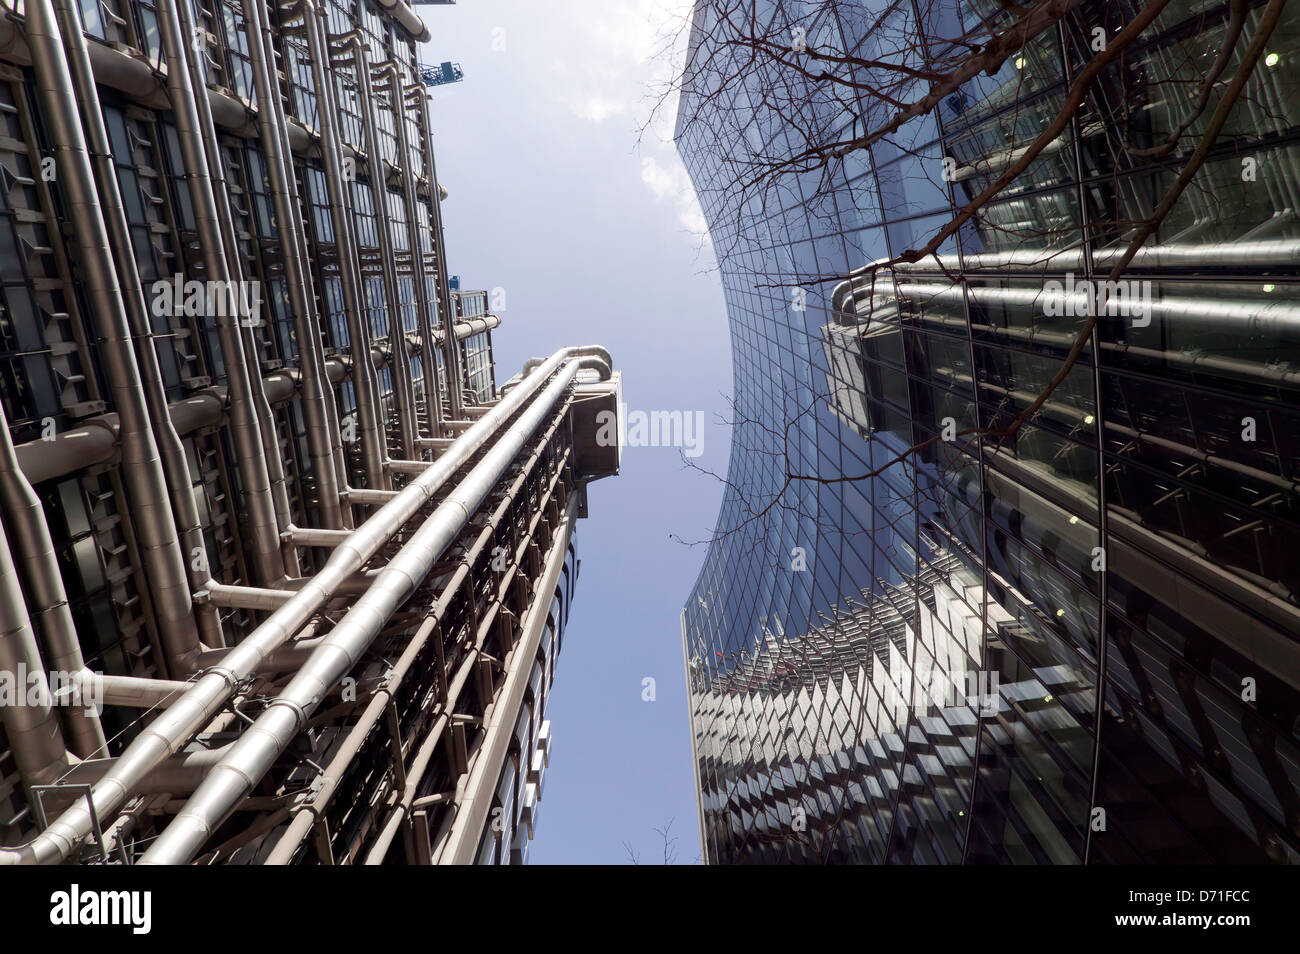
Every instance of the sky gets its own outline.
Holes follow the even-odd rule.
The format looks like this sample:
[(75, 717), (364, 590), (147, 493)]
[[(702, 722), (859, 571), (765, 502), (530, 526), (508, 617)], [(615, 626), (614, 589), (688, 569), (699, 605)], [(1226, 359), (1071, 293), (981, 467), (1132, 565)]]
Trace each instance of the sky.
[[(465, 82), (434, 90), (432, 103), (438, 179), (450, 194), (444, 205), (449, 267), (465, 289), (494, 289), (503, 323), (492, 339), (499, 383), (518, 371), (525, 360), (573, 344), (604, 344), (622, 373), (627, 412), (682, 411), (705, 422), (696, 465), (724, 475), (729, 445), (727, 397), (732, 387), (731, 353), (721, 286), (698, 203), (671, 140), (671, 111), (640, 135), (661, 84), (672, 74), (671, 34), (685, 3), (675, 0), (462, 0), (456, 6), (416, 6), (433, 35), (420, 52), (424, 63), (459, 62)], [(721, 501), (721, 482), (684, 466), (680, 447), (624, 447), (621, 474), (589, 486), (589, 517), (577, 525), (578, 587), (548, 708), (554, 742), (529, 863), (662, 863), (664, 840), (655, 830), (670, 825), (677, 864), (698, 862), (699, 848), (680, 628), (680, 612), (705, 554), (676, 541), (707, 538)]]

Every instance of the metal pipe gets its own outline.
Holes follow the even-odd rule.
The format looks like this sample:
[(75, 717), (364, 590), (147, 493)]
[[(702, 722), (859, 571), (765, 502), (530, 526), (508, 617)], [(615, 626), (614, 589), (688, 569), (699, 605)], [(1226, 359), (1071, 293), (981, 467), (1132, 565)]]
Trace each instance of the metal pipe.
[[(98, 349), (120, 423), (121, 458), (128, 516), (135, 530), (145, 579), (153, 596), (159, 631), (170, 669), (185, 673), (201, 647), (191, 606), (187, 572), (168, 496), (168, 487), (151, 425), (128, 317), (127, 297), (133, 307), (143, 311), (143, 295), (127, 241), (122, 276), (129, 284), (126, 297), (119, 283), (106, 215), (127, 235), (116, 174), (107, 148), (101, 150), (100, 165), (103, 172), (98, 187), (77, 105), (78, 96), (87, 106), (85, 117), (95, 143), (107, 143), (79, 15), (69, 0), (35, 0), (26, 6), (26, 34), (33, 53), (35, 84), (55, 155), (67, 220), (73, 222), (83, 286), (95, 310), (100, 341)], [(60, 38), (60, 26), (68, 44), (66, 53)], [(75, 77), (68, 56), (76, 66)]]
[[(184, 450), (172, 421), (156, 351), (152, 343), (152, 330), (118, 185), (91, 64), (73, 53), (68, 62), (85, 117), (84, 126), (105, 213), (105, 223), (112, 245), (128, 319), (137, 343), (135, 348), (144, 400), (161, 460), (186, 571), (192, 584), (207, 575), (207, 554)], [(223, 644), (220, 618), (213, 612), (194, 613), (201, 637), (213, 645)]]
[(389, 344), (392, 351), (391, 366), (394, 372), (394, 389), (397, 406), (402, 458), (417, 457), (415, 441), (419, 435), (417, 424), (413, 383), (398, 290), (393, 244), (389, 230), (387, 208), (388, 196), (378, 132), (370, 65), (364, 41), (355, 32), (343, 39), (352, 49), (365, 134), (368, 172), (376, 214), (383, 282), (389, 322)]
[(191, 687), (191, 683), (184, 681), (146, 678), (97, 673), (86, 670), (85, 684), (93, 694), (91, 698), (100, 699), (106, 704), (137, 708), (167, 707)]
[[(85, 663), (42, 504), (31, 485), (19, 469), (4, 409), (0, 404), (0, 503), (3, 507), (5, 523), (10, 529), (15, 547), (13, 558), (21, 563), (31, 601), (28, 607), (32, 620), (39, 620), (52, 670), (73, 673), (84, 670)], [(62, 709), (62, 721), (75, 754), (82, 758), (91, 758), (105, 750), (105, 738), (98, 714), (88, 707), (74, 706)]]
[(393, 100), (399, 152), (404, 173), (403, 196), (406, 212), (408, 241), (419, 331), (423, 343), (420, 352), (425, 382), (424, 392), (426, 412), (431, 435), (440, 435), (440, 423), (443, 416), (436, 362), (433, 355), (434, 331), (432, 306), (429, 300), (423, 250), (418, 227), (415, 170), (410, 167), (410, 149), (406, 122), (407, 92), (397, 68), (390, 62), (383, 67), (389, 78), (390, 94)]
[(497, 314), (487, 314), (457, 321), (454, 325), (454, 334), (459, 341), (476, 334), (494, 329), (500, 326), (501, 320)]
[[(350, 542), (336, 549), (316, 576), (225, 656), (219, 665), (205, 671), (179, 701), (167, 709), (133, 740), (91, 796), (98, 817), (110, 817), (135, 790), (135, 785), (162, 759), (176, 752), (220, 711), (245, 679), (259, 671), (271, 653), (304, 628), (332, 597), (337, 586), (355, 574), (433, 497), (446, 481), (468, 462), (564, 363), (573, 359), (574, 375), (581, 367), (595, 367), (608, 379), (612, 363), (606, 350), (595, 345), (560, 349), (470, 429), (425, 472), (389, 500), (355, 532)], [(66, 858), (91, 831), (94, 819), (84, 800), (77, 801), (29, 844), (16, 848), (0, 848), (0, 865), (27, 863), (56, 863)], [(49, 4), (52, 0), (30, 0), (34, 4)]]
[(505, 681), (493, 705), (485, 729), (485, 736), (442, 846), (434, 852), (437, 863), (471, 864), (491, 805), (491, 796), (497, 783), (497, 771), (493, 768), (502, 764), (514, 734), (514, 721), (525, 692), (550, 609), (551, 597), (558, 585), (567, 555), (568, 543), (576, 511), (575, 501), (570, 499), (567, 503), (536, 594), (523, 626), (523, 634), (510, 653)]
[[(217, 138), (217, 128), (212, 105), (225, 103), (226, 97), (208, 87), (203, 56), (189, 44), (184, 44), (186, 65), (191, 76), (191, 88), (196, 91), (206, 91), (207, 95), (195, 95), (195, 102), (207, 161), (208, 175), (217, 207), (218, 220), (229, 273), (232, 278), (243, 280), (240, 242), (235, 230), (235, 217), (231, 203), (222, 148)], [(259, 358), (259, 350), (253, 326), (241, 327), (245, 367), (254, 404), (254, 415), (258, 425), (277, 523), (281, 529), (289, 524), (292, 518), (275, 420), (265, 392)], [(182, 37), (200, 36), (193, 21), (190, 3), (177, 3), (175, 7)], [(295, 550), (285, 548), (282, 554), (285, 572), (293, 576), (300, 572)], [(240, 127), (246, 126), (247, 111), (242, 104), (234, 104)], [(257, 132), (250, 127), (246, 132), (251, 137)]]
[[(514, 553), (514, 562), (500, 577), (495, 600), (480, 621), (474, 644), (464, 656), (442, 704), (443, 712), (422, 743), (406, 774), (406, 781), (401, 798), (368, 852), (364, 864), (381, 865), (401, 826), (421, 800), (415, 798), (445, 726), (459, 717), (455, 714), (460, 691), (467, 682), (470, 672), (485, 655), (482, 650), (496, 625), (496, 619), (505, 597), (513, 586), (521, 555), (534, 539), (543, 511), (538, 510)], [(543, 448), (538, 448), (521, 471), (504, 499), (492, 513), (439, 598), (438, 607), (444, 607), (468, 574), (468, 569), (493, 537), (497, 527), (527, 479)], [(543, 499), (549, 499), (560, 479), (568, 453), (567, 449), (551, 478)], [(549, 442), (553, 427), (542, 443)]]
[[(421, 116), (424, 133), (425, 160), (430, 188), (430, 206), (432, 213), (432, 234), (437, 275), (437, 291), (443, 329), (452, 329), (457, 319), (451, 304), (449, 274), (446, 259), (446, 241), (437, 182), (435, 155), (433, 144), (431, 116), (427, 96), (421, 97)], [(446, 416), (456, 420), (462, 419), (464, 412), (459, 355), (460, 351), (455, 334), (443, 334), (442, 344), (449, 399)]]
[[(1222, 330), (1236, 329), (1268, 334), (1300, 330), (1300, 305), (1284, 300), (1251, 302), (1238, 299), (1153, 296), (1141, 302), (1142, 313), (1139, 317), (1185, 323), (1213, 323)], [(922, 306), (935, 302), (946, 302), (959, 309), (967, 292), (976, 302), (991, 302), (1044, 310), (1050, 305), (1059, 314), (1065, 314), (1067, 306), (1077, 315), (1087, 314), (1093, 306), (1088, 295), (1082, 289), (1069, 294), (1064, 289), (983, 287), (954, 284), (900, 281), (897, 285), (899, 295)], [(1115, 298), (1103, 304), (1103, 312), (1120, 308), (1126, 299)]]
[[(1255, 267), (1300, 266), (1300, 239), (1245, 239), (1225, 242), (1198, 244), (1192, 242), (1145, 246), (1138, 251), (1128, 267), (1128, 272), (1193, 267)], [(1037, 271), (1049, 276), (1051, 272), (1082, 271), (1084, 250), (1078, 247), (1064, 249), (1014, 250), (968, 254), (959, 263), (957, 255), (939, 255), (937, 265), (931, 265), (933, 257), (914, 263), (898, 263), (892, 267), (902, 273), (943, 270)], [(1093, 249), (1093, 269), (1098, 272), (1105, 272), (1124, 255), (1125, 247)]]
[(66, 475), (82, 467), (111, 460), (117, 449), (117, 417), (114, 413), (109, 421), (108, 416), (81, 421), (76, 428), (56, 433), (50, 442), (39, 438), (15, 447), (19, 467), (30, 482), (34, 484)]
[[(321, 637), (305, 638), (300, 637), (293, 642), (275, 649), (266, 656), (258, 671), (260, 673), (292, 672), (302, 665), (321, 641)], [(199, 662), (204, 668), (218, 665), (229, 655), (230, 649), (209, 650), (200, 654)]]
[(22, 782), (26, 787), (53, 784), (66, 768), (68, 757), (35, 636), (29, 624), (26, 606), (4, 527), (0, 525), (0, 677), (11, 681), (19, 703), (0, 705), (0, 718)]
[(376, 505), (383, 505), (398, 495), (398, 491), (384, 490), (374, 490), (359, 488), (348, 488), (347, 495), (348, 501), (355, 504)]
[[(166, 759), (145, 778), (139, 788), (140, 794), (176, 794), (192, 792), (207, 774), (219, 761), (230, 745), (214, 749), (203, 749), (177, 754)], [(65, 784), (80, 785), (96, 785), (115, 764), (115, 759), (106, 758), (83, 761), (72, 767), (60, 781)]]
[[(284, 574), (278, 539), (279, 527), (265, 461), (269, 458), (254, 410), (251, 385), (236, 315), (219, 314), (215, 317), (227, 378), (230, 421), (248, 530), (244, 543), (252, 558), (258, 580), (269, 584)], [(186, 45), (176, 13), (177, 0), (159, 0), (157, 7), (159, 28), (167, 67), (167, 86), (190, 199), (207, 278), (229, 283), (239, 279), (229, 269), (202, 136), (200, 118), (184, 50)], [(178, 517), (201, 549), (203, 541), (182, 445), (171, 426), (164, 402), (161, 414), (172, 452), (163, 454), (178, 495)], [(200, 550), (204, 558), (195, 570), (195, 560), (188, 561), (195, 572), (190, 585), (197, 586), (211, 574), (205, 551)]]
[(430, 636), (436, 633), (436, 616), (429, 616), (420, 627), (405, 649), (383, 685), (378, 689), (319, 779), (310, 801), (297, 809), (289, 827), (281, 837), (265, 863), (269, 865), (283, 865), (288, 863), (331, 799), (346, 770), (355, 758), (370, 732), (391, 705), (394, 692), (403, 680), (410, 666)]
[(431, 34), (428, 28), (421, 19), (404, 0), (377, 0), (379, 6), (392, 16), (417, 42), (424, 42), (430, 39)]
[(208, 602), (221, 607), (263, 610), (275, 610), (289, 602), (295, 594), (288, 590), (226, 585), (211, 579), (194, 597), (197, 602)]
[(263, 0), (243, 0), (250, 52), (259, 105), (258, 122), (281, 245), (284, 279), (294, 314), (302, 388), (301, 407), (322, 520), (331, 528), (342, 528), (345, 522), (336, 465), (342, 459), (341, 436), (337, 432), (337, 421), (326, 401), (323, 370), (324, 360), (313, 296), (309, 293), (311, 278), (306, 264), (296, 183), (280, 146), (287, 138), (283, 130), (278, 87), (271, 79), (272, 59), (269, 26), (264, 16)]
[(370, 336), (361, 289), (361, 275), (354, 232), (342, 176), (341, 141), (335, 122), (334, 84), (325, 69), (329, 54), (323, 23), (325, 13), (317, 9), (314, 0), (304, 0), (301, 4), (312, 72), (319, 99), (318, 110), (322, 155), (339, 266), (339, 271), (353, 359), (352, 372), (364, 471), (368, 487), (378, 489), (391, 489), (392, 484), (383, 466), (388, 450), (379, 412), (379, 394), (373, 361), (365, 360), (371, 353)]
[(141, 864), (186, 864), (288, 746), (333, 686), (350, 672), (399, 606), (416, 590), (520, 453), (532, 434), (554, 412), (576, 377), (582, 362), (570, 362), (494, 443), (470, 473), (455, 487), (388, 564), (370, 588), (342, 618), (304, 666), (233, 746), (228, 756), (217, 766), (140, 860)]
[(293, 544), (299, 546), (332, 547), (346, 543), (351, 531), (291, 527), (285, 535)]

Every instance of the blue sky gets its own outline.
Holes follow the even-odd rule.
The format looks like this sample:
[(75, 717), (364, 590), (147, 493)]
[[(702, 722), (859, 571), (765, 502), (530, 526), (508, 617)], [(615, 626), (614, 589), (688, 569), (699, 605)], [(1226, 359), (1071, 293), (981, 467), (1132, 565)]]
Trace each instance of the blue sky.
[[(438, 177), (450, 194), (445, 205), (449, 266), (465, 288), (504, 289), (503, 325), (493, 337), (499, 382), (514, 374), (526, 359), (568, 344), (603, 343), (622, 372), (628, 410), (702, 411), (707, 422), (700, 466), (724, 474), (729, 440), (727, 396), (732, 388), (731, 354), (722, 293), (698, 204), (670, 141), (670, 115), (637, 144), (638, 131), (651, 106), (652, 87), (672, 69), (668, 57), (656, 55), (670, 17), (685, 6), (680, 0), (463, 0), (455, 6), (417, 6), (434, 36), (421, 51), (424, 62), (457, 61), (464, 67), (465, 82), (434, 91), (433, 108)], [(668, 538), (701, 539), (714, 524), (721, 484), (686, 468), (674, 448), (630, 447), (623, 450), (622, 475), (591, 485), (589, 519), (578, 524), (579, 586), (548, 710), (555, 741), (531, 863), (625, 863), (627, 841), (647, 864), (660, 858), (662, 841), (652, 830), (672, 820), (680, 863), (698, 858), (698, 840), (678, 615), (705, 554)], [(654, 678), (655, 702), (642, 701), (644, 679)]]

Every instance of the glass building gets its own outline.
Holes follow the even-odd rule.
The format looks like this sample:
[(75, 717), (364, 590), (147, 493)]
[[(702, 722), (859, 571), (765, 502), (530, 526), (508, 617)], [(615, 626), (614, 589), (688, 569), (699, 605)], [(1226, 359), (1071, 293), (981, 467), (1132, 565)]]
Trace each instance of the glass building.
[[(1203, 114), (1191, 106), (1230, 25), (1230, 4), (1175, 1), (1086, 87), (1081, 105), (1023, 172), (929, 254), (904, 262), (1017, 161), (1062, 112), (1067, 89), (1100, 47), (1137, 17), (1141, 4), (1084, 2), (989, 73), (979, 73), (886, 137), (828, 158), (825, 144), (850, 143), (929, 87), (876, 64), (938, 70), (966, 54), (950, 41), (985, 22), (1005, 29), (1014, 15), (994, 1), (701, 3), (696, 4), (675, 137), (706, 212), (720, 263), (733, 341), (735, 429), (718, 529), (682, 616), (704, 860), (713, 863), (1295, 863), (1300, 847), (1300, 563), (1293, 554), (1300, 524), (1300, 87), (1287, 78), (1300, 62), (1300, 8), (1286, 6), (1197, 175), (1112, 286), (1100, 286), (1179, 174), (1270, 6), (1249, 2), (1244, 34)], [(807, 50), (840, 56), (829, 83)], [(1082, 333), (1080, 359), (1046, 392)], [(1008, 436), (1014, 417), (1046, 393), (1035, 414)]]
[(586, 484), (618, 472), (618, 449), (597, 444), (596, 414), (617, 411), (619, 379), (604, 348), (564, 348), (498, 384), (488, 293), (461, 289), (449, 278), (430, 108), (416, 52), (430, 31), (404, 0), (84, 0), (4, 0), (0, 47), (0, 863), (267, 864), (522, 863), (527, 857), (551, 743), (545, 709), (578, 572), (574, 523), (586, 514)]

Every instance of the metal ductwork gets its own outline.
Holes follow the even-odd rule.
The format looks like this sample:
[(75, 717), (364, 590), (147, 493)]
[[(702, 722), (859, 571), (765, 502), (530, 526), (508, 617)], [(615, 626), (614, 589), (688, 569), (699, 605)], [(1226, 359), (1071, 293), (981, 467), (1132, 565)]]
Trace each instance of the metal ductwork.
[(236, 743), (142, 858), (140, 864), (174, 864), (187, 862), (290, 743), (331, 689), (349, 673), (398, 607), (419, 587), (434, 565), (459, 534), (533, 434), (554, 411), (572, 383), (582, 362), (570, 362), (505, 433), (498, 435), (484, 458), (450, 493), (382, 571), (283, 690)]
[[(91, 794), (96, 814), (103, 819), (112, 816), (156, 765), (177, 752), (227, 705), (237, 688), (262, 667), (271, 655), (307, 627), (344, 583), (356, 575), (474, 455), (491, 445), (483, 459), (449, 495), (369, 587), (365, 595), (312, 655), (277, 703), (264, 714), (278, 737), (288, 722), (298, 725), (297, 705), (313, 706), (339, 666), (348, 667), (445, 546), (470, 517), (522, 445), (583, 368), (595, 368), (604, 379), (612, 375), (609, 353), (600, 347), (577, 347), (558, 350), (468, 429), (426, 471), (393, 496), (343, 544), (334, 548), (323, 567), (240, 643), (192, 682), (190, 690), (166, 708), (121, 754)], [(68, 858), (92, 828), (92, 815), (84, 800), (79, 800), (28, 844), (16, 849), (0, 849), (0, 864), (55, 863)], [(233, 787), (225, 770), (196, 794), (195, 810), (167, 841), (156, 844), (157, 858), (186, 852), (207, 818), (223, 813)], [(239, 747), (238, 764), (260, 765), (267, 751), (258, 734)], [(17, 626), (11, 645), (20, 649), (30, 641)], [(522, 411), (523, 417), (503, 432), (506, 422)]]

